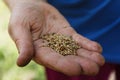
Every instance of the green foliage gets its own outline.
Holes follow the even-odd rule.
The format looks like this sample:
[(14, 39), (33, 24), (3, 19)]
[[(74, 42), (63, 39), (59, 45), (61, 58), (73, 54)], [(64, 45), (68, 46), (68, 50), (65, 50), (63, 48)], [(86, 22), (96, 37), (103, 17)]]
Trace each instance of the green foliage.
[(4, 60), (4, 56), (2, 51), (0, 51), (0, 61)]
[(13, 42), (10, 38), (7, 31), (8, 21), (9, 21), (10, 13), (8, 9), (2, 1), (0, 0), (0, 80), (46, 80), (44, 68), (43, 66), (38, 65), (32, 61), (31, 62), (30, 64), (25, 67), (22, 68), (17, 66), (16, 64), (16, 60), (18, 56), (17, 51), (17, 50), (14, 43)]

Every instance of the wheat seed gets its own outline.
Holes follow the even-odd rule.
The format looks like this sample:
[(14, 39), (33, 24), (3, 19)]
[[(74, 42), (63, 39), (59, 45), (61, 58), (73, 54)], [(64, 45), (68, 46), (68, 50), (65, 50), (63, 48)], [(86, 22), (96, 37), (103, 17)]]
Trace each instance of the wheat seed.
[(41, 35), (41, 39), (46, 40), (48, 43), (46, 46), (51, 48), (57, 52), (58, 53), (64, 56), (69, 55), (77, 55), (77, 52), (76, 54), (77, 49), (82, 48), (71, 38), (73, 37), (63, 35), (61, 34), (52, 33), (50, 34), (46, 34), (42, 36)]

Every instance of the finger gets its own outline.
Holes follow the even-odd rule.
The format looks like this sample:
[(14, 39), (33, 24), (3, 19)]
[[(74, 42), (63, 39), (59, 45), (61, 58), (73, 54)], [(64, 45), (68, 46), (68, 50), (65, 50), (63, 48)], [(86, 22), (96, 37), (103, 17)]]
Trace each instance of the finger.
[(101, 45), (96, 42), (90, 40), (76, 33), (74, 34), (72, 35), (74, 36), (72, 36), (75, 41), (84, 48), (89, 50), (94, 51), (101, 53), (102, 51), (102, 47), (100, 46)]
[(89, 51), (85, 49), (81, 48), (82, 49), (78, 49), (77, 52), (78, 55), (83, 57), (86, 58), (87, 58), (95, 62), (99, 65), (102, 66), (105, 62), (105, 61), (102, 55), (96, 52)]
[(61, 34), (69, 36), (73, 36), (72, 37), (78, 44), (84, 48), (89, 50), (94, 51), (101, 53), (102, 51), (102, 47), (99, 45), (101, 44), (99, 44), (84, 37), (77, 33), (76, 32), (72, 27), (68, 26), (64, 27), (61, 28), (63, 29), (60, 29), (58, 33)]
[[(39, 44), (39, 40), (36, 44), (35, 42), (36, 49), (35, 47), (36, 51), (36, 53), (34, 59), (38, 64), (40, 63), (41, 64), (42, 62), (43, 65), (52, 69), (63, 73), (70, 76), (73, 75), (77, 75), (81, 74), (81, 68), (79, 64), (77, 63), (75, 63), (75, 61), (71, 59), (67, 58), (66, 59), (63, 55), (59, 55), (61, 54), (55, 52), (55, 51), (48, 47), (41, 47), (41, 43), (42, 45), (41, 40)], [(40, 44), (39, 46), (37, 45)]]
[(22, 26), (17, 24), (17, 26), (15, 23), (14, 25), (10, 25), (9, 28), (9, 33), (12, 38), (14, 41), (17, 47), (19, 54), (20, 54), (17, 61), (17, 65), (22, 67), (23, 66), (24, 66), (29, 63), (33, 56), (33, 48), (31, 34), (29, 30), (26, 26)]
[[(71, 58), (74, 58), (74, 61), (78, 63), (81, 67), (82, 71), (82, 74), (89, 75), (96, 75), (99, 71), (99, 67), (96, 63), (91, 60), (88, 59), (81, 56), (77, 57), (79, 56), (75, 57), (77, 56), (72, 56)], [(70, 58), (70, 57), (69, 57), (69, 58)]]

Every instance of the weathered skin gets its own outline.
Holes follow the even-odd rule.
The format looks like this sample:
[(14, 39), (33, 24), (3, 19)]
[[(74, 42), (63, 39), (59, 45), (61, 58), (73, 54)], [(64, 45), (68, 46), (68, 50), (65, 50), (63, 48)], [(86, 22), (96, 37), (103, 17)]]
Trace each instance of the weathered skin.
[[(63, 73), (67, 75), (78, 75), (82, 74), (91, 75), (95, 75), (99, 70), (99, 66), (102, 66), (104, 63), (104, 59), (100, 53), (102, 52), (102, 49), (99, 44), (93, 41), (87, 39), (81, 35), (77, 34), (76, 32), (70, 25), (66, 20), (54, 7), (47, 3), (42, 1), (36, 0), (6, 0), (6, 2), (8, 5), (11, 11), (11, 15), (9, 27), (9, 33), (11, 37), (15, 43), (17, 47), (19, 54), (20, 54), (18, 60), (17, 59), (17, 64), (20, 66), (24, 66), (29, 63), (32, 58), (33, 60), (39, 64), (41, 64), (52, 69)], [(48, 33), (57, 33), (72, 36), (72, 37), (78, 44), (82, 46), (82, 48), (78, 49), (77, 52), (78, 56), (71, 55), (67, 56), (63, 56), (59, 54), (54, 54), (57, 53), (50, 48), (46, 47), (42, 47), (40, 49), (40, 45), (42, 46), (43, 44), (42, 40), (38, 38), (40, 36)]]

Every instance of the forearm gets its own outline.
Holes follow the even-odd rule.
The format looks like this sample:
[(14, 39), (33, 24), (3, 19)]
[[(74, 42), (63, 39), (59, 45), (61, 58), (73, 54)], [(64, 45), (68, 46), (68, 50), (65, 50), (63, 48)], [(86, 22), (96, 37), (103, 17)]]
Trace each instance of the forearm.
[(19, 4), (20, 3), (29, 2), (33, 2), (37, 1), (35, 2), (40, 1), (45, 1), (46, 3), (46, 0), (3, 0), (10, 9), (11, 11), (14, 7), (15, 6)]

